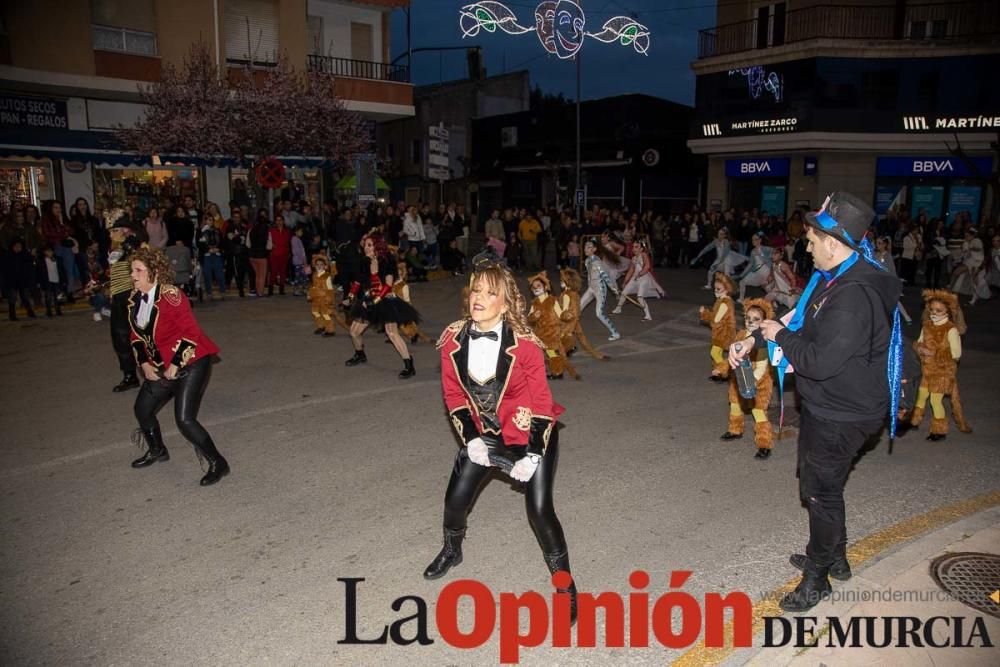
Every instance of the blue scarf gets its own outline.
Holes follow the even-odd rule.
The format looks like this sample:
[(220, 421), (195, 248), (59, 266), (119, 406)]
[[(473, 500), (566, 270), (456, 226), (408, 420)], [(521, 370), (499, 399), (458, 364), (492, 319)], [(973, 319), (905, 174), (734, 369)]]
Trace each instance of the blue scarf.
[[(892, 331), (890, 340), (887, 369), (890, 397), (890, 441), (895, 437), (902, 372), (902, 340), (899, 308), (898, 303), (894, 310)], [(792, 332), (800, 330), (804, 322), (809, 301), (815, 289), (821, 280), (826, 280), (827, 287), (840, 277), (858, 261), (860, 255), (856, 252), (843, 262), (833, 274), (819, 269), (815, 270), (810, 280), (799, 299), (794, 315), (786, 327)], [(783, 393), (784, 377), (790, 362), (783, 356), (776, 365), (781, 409), (779, 420), (779, 429), (783, 423), (784, 410)], [(882, 271), (888, 271), (874, 256), (874, 248), (868, 239), (864, 238), (859, 245), (865, 261)], [(777, 344), (768, 340), (769, 358), (773, 361)]]

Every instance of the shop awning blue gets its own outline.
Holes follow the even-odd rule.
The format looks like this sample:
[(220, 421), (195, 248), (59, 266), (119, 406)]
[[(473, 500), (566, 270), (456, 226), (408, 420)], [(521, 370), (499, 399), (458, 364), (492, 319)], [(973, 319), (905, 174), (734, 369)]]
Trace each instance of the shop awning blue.
[[(0, 158), (21, 157), (39, 159), (56, 159), (122, 166), (139, 166), (152, 167), (154, 163), (153, 156), (125, 152), (110, 132), (76, 131), (72, 130), (56, 131), (38, 128), (14, 128), (2, 127), (0, 131)], [(160, 164), (167, 165), (234, 167), (252, 167), (252, 161), (240, 161), (233, 158), (221, 156), (217, 159), (205, 159), (187, 155), (158, 155)], [(334, 166), (321, 157), (298, 156), (278, 156), (285, 166), (312, 168)]]

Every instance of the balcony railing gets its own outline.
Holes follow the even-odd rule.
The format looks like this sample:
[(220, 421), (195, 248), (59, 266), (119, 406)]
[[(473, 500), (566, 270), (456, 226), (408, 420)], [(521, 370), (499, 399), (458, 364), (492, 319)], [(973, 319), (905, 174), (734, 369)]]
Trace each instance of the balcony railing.
[(915, 5), (851, 6), (820, 5), (706, 29), (699, 31), (699, 59), (758, 49), (763, 49), (806, 40), (823, 38), (869, 40), (963, 40), (1000, 37), (1000, 3), (995, 0), (977, 0), (969, 2)]
[(409, 67), (375, 62), (314, 55), (308, 55), (308, 66), (309, 70), (345, 77), (409, 83)]

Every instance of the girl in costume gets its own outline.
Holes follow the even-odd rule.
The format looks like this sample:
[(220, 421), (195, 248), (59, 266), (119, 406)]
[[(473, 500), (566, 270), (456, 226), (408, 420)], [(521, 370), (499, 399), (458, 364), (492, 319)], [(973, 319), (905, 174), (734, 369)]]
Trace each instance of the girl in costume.
[[(393, 285), (393, 293), (399, 298), (407, 303), (412, 305), (408, 283), (408, 271), (406, 261), (397, 261), (397, 268), (398, 273), (397, 280)], [(420, 330), (416, 322), (400, 323), (399, 330), (404, 339), (409, 339), (411, 343), (416, 344), (419, 339), (425, 342), (432, 342), (432, 339)]]
[(578, 271), (570, 268), (560, 270), (561, 292), (557, 300), (561, 313), (560, 317), (563, 323), (562, 328), (562, 344), (568, 355), (575, 349), (578, 341), (581, 347), (597, 360), (607, 360), (608, 357), (594, 348), (586, 337), (580, 324), (580, 306), (581, 302), (580, 291), (582, 284), (582, 278)]
[(943, 404), (944, 395), (951, 395), (952, 415), (960, 431), (969, 434), (971, 430), (964, 417), (957, 382), (957, 366), (962, 354), (961, 337), (966, 331), (964, 317), (955, 294), (945, 290), (923, 290), (925, 305), (921, 335), (913, 346), (921, 360), (922, 376), (911, 421), (912, 426), (917, 427), (922, 422), (928, 398), (931, 404), (932, 416), (928, 441), (942, 441), (948, 433), (948, 423)]
[(444, 401), (455, 430), (462, 444), (452, 466), (444, 504), (444, 546), (424, 572), (425, 579), (438, 579), (463, 560), (462, 545), (466, 532), (468, 514), (483, 486), (489, 481), (491, 468), (497, 460), (514, 461), (508, 473), (513, 480), (524, 483), (527, 516), (550, 573), (565, 572), (557, 578), (557, 595), (569, 595), (569, 622), (576, 617), (576, 588), (569, 576), (570, 566), (564, 532), (553, 507), (553, 487), (560, 442), (556, 422), (564, 408), (553, 401), (545, 376), (543, 345), (531, 332), (524, 315), (525, 305), (513, 276), (495, 253), (486, 251), (473, 259), (465, 304), (466, 317), (447, 327), (436, 344), (440, 350)]
[(725, 382), (729, 375), (729, 365), (722, 352), (735, 340), (735, 307), (732, 297), (736, 290), (736, 285), (725, 273), (717, 272), (713, 285), (716, 299), (711, 311), (703, 306), (699, 309), (701, 321), (708, 324), (711, 328), (711, 347), (710, 354), (714, 368), (708, 379), (717, 382)]
[(336, 274), (335, 268), (331, 269), (329, 260), (325, 254), (315, 254), (312, 259), (311, 265), (312, 269), (311, 283), (307, 293), (307, 299), (310, 304), (311, 312), (315, 327), (313, 334), (325, 337), (331, 337), (335, 335), (335, 323), (345, 329), (349, 328), (337, 312), (335, 306), (335, 296), (336, 292), (333, 281)]
[(599, 320), (610, 332), (609, 341), (619, 340), (620, 335), (613, 323), (605, 313), (605, 306), (609, 289), (617, 295), (621, 293), (607, 267), (609, 262), (613, 259), (606, 247), (596, 242), (594, 238), (589, 238), (584, 244), (584, 252), (586, 257), (584, 265), (588, 281), (587, 290), (581, 295), (580, 306), (581, 310), (587, 307), (591, 301), (595, 301), (595, 312)]
[(372, 324), (384, 326), (386, 334), (404, 362), (404, 370), (398, 374), (401, 379), (415, 376), (413, 360), (399, 331), (399, 324), (419, 323), (420, 315), (410, 304), (397, 297), (392, 291), (398, 269), (381, 234), (372, 233), (362, 238), (363, 255), (359, 280), (352, 283), (345, 303), (352, 316), (352, 322), (349, 331), (355, 351), (355, 355), (344, 363), (348, 366), (355, 366), (367, 362), (362, 340), (365, 330)]
[(544, 271), (529, 278), (530, 289), (534, 297), (527, 317), (527, 321), (533, 332), (544, 345), (549, 368), (548, 379), (562, 379), (564, 371), (568, 371), (573, 378), (579, 380), (580, 376), (570, 362), (562, 343), (562, 331), (561, 308), (559, 302), (551, 293), (551, 284)]
[(965, 232), (965, 239), (962, 243), (960, 261), (952, 274), (951, 291), (956, 294), (960, 293), (974, 295), (977, 275), (982, 272), (985, 262), (985, 250), (982, 240), (978, 238), (978, 231), (973, 227), (968, 227)]
[(607, 257), (604, 259), (606, 268), (613, 282), (617, 283), (618, 278), (628, 271), (630, 267), (629, 259), (624, 256), (625, 246), (620, 243), (617, 238), (609, 232), (606, 231), (601, 234), (601, 244), (607, 252)]
[(633, 243), (633, 251), (632, 264), (625, 278), (624, 286), (619, 296), (619, 301), (612, 314), (620, 314), (623, 304), (627, 297), (633, 294), (637, 296), (638, 306), (644, 311), (643, 321), (651, 321), (652, 319), (646, 298), (661, 298), (665, 296), (665, 292), (656, 280), (652, 272), (653, 265), (646, 241), (642, 240)]
[(764, 288), (770, 278), (771, 270), (771, 250), (763, 243), (765, 234), (761, 231), (757, 231), (751, 238), (752, 248), (746, 266), (736, 279), (739, 283), (739, 300), (744, 301), (746, 287), (750, 286)]
[[(727, 431), (721, 436), (722, 441), (742, 438), (744, 430), (744, 415), (749, 410), (753, 416), (756, 450), (755, 459), (769, 459), (773, 445), (773, 430), (767, 415), (773, 384), (767, 347), (753, 350), (751, 361), (756, 384), (756, 393), (753, 399), (744, 399), (740, 396), (735, 375), (729, 379), (729, 423)], [(734, 340), (742, 340), (752, 335), (765, 319), (774, 319), (774, 310), (772, 305), (762, 299), (743, 300), (745, 328), (737, 334)]]
[(784, 259), (784, 250), (780, 248), (772, 248), (772, 255), (773, 264), (764, 299), (770, 303), (778, 303), (788, 308), (794, 308), (801, 294), (801, 290), (797, 284), (797, 279), (789, 264)]
[(992, 246), (987, 283), (990, 288), (1000, 288), (1000, 235), (997, 235), (992, 238)]
[(748, 257), (732, 250), (727, 230), (723, 227), (718, 230), (716, 239), (713, 243), (706, 245), (690, 263), (692, 267), (697, 263), (699, 259), (711, 250), (716, 250), (716, 256), (707, 273), (707, 280), (702, 289), (713, 289), (713, 276), (718, 272), (722, 272), (729, 276), (734, 275), (736, 267), (746, 262)]

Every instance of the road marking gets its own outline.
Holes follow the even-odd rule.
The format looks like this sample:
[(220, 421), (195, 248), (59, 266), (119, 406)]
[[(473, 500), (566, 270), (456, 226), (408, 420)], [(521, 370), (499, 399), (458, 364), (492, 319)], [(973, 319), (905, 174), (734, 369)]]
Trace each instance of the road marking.
[[(854, 569), (872, 560), (894, 546), (924, 535), (945, 525), (1000, 504), (1000, 491), (984, 494), (913, 517), (864, 537), (848, 549), (848, 558)], [(708, 648), (702, 643), (687, 651), (671, 664), (675, 667), (688, 667), (717, 665), (725, 661), (735, 650), (731, 643), (733, 632), (733, 623), (726, 624), (723, 634), (727, 646), (716, 648)], [(771, 592), (752, 607), (752, 637), (763, 631), (765, 617), (783, 615), (783, 610), (777, 605), (784, 593), (794, 590), (799, 580), (798, 576)]]

